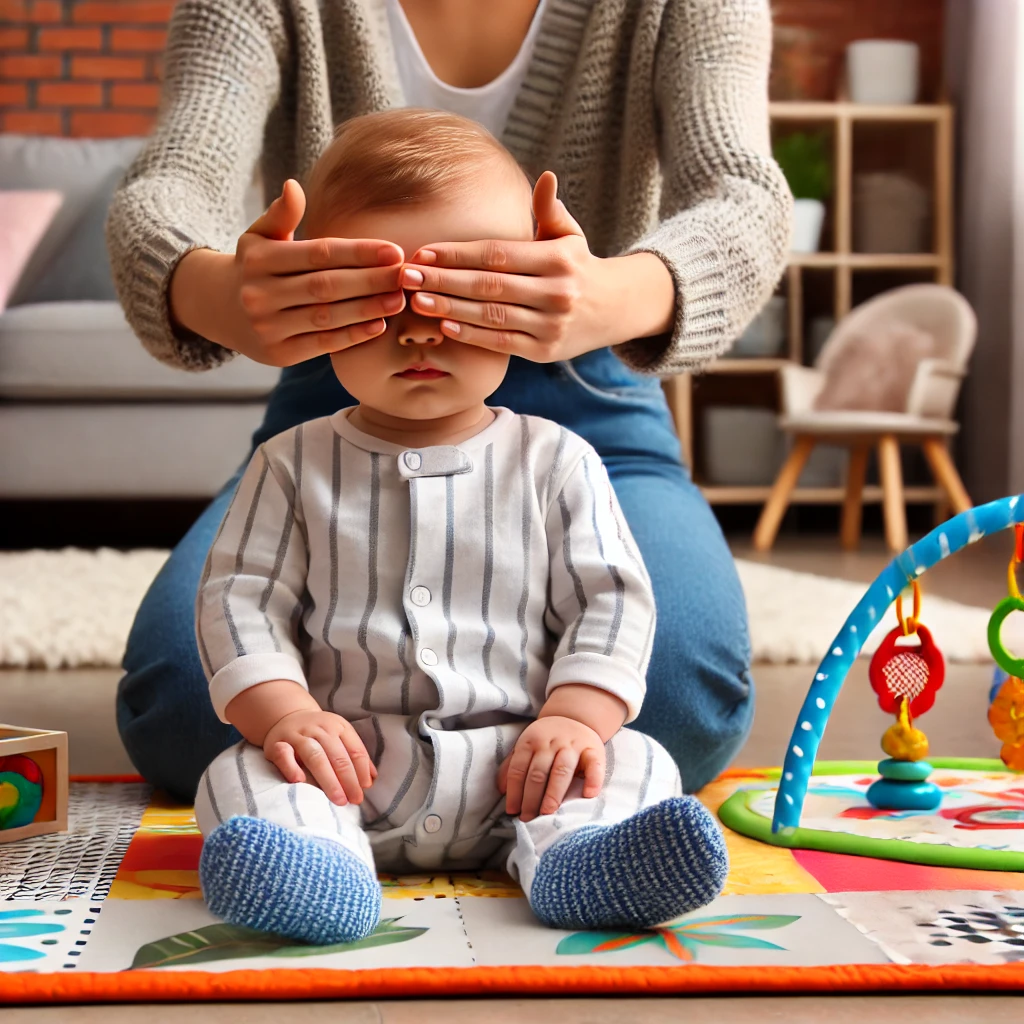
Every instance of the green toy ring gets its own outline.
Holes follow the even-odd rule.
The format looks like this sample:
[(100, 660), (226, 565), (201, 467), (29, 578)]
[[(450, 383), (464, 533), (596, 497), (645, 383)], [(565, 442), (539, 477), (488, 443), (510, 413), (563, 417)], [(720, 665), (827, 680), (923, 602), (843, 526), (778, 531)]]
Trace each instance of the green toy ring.
[(998, 666), (1013, 677), (1024, 678), (1024, 658), (1015, 658), (1004, 647), (1001, 634), (1003, 623), (1013, 611), (1024, 611), (1024, 598), (1017, 596), (1007, 596), (995, 608), (989, 621), (988, 630), (988, 646)]

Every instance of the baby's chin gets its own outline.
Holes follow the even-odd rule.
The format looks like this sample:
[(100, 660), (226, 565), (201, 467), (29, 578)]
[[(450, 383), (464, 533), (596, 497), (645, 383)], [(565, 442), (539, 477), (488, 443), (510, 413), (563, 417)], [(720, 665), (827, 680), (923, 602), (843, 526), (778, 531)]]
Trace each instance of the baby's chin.
[(392, 418), (409, 422), (422, 421), (435, 421), (458, 415), (485, 402), (480, 396), (448, 391), (442, 386), (417, 383), (410, 386), (401, 381), (389, 382), (378, 390), (356, 392), (347, 388), (362, 406)]

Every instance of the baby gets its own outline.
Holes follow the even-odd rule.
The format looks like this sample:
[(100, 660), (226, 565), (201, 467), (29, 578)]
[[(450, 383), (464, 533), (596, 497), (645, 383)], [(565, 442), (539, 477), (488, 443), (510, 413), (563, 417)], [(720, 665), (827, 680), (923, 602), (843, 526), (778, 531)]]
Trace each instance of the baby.
[[(683, 796), (678, 769), (662, 746), (624, 725), (640, 712), (656, 613), (648, 577), (600, 459), (584, 440), (552, 422), (485, 405), (506, 374), (508, 356), (444, 338), (436, 321), (404, 308), (378, 337), (331, 355), (335, 375), (360, 404), (277, 435), (255, 451), (214, 542), (200, 583), (196, 611), (197, 640), (216, 712), (246, 738), (212, 762), (200, 783), (195, 815), (205, 838), (199, 876), (210, 910), (231, 922), (321, 945), (356, 940), (374, 931), (381, 913), (377, 870), (426, 872), (508, 867), (543, 923), (564, 929), (646, 928), (706, 904), (720, 892), (728, 866), (724, 842), (715, 821), (695, 798)], [(532, 239), (531, 186), (510, 154), (479, 125), (445, 113), (397, 109), (345, 123), (311, 174), (306, 236), (387, 239), (409, 254), (436, 240)]]

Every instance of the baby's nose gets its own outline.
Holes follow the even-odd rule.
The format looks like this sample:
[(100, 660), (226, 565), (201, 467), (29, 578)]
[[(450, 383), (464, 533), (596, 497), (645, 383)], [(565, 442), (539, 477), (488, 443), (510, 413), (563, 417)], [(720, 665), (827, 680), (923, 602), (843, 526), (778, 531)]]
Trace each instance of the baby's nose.
[(434, 347), (440, 345), (444, 338), (440, 330), (440, 321), (415, 314), (407, 309), (400, 316), (397, 333), (398, 343), (403, 346), (418, 345)]

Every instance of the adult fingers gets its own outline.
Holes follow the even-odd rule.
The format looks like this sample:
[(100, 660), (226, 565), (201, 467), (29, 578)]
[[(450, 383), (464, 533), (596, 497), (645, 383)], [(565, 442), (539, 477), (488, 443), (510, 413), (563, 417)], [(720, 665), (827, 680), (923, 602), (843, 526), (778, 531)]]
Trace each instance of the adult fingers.
[(293, 307), (265, 317), (253, 317), (253, 328), (270, 344), (286, 339), (340, 330), (360, 324), (370, 323), (398, 313), (404, 308), (406, 299), (403, 292), (388, 293), (339, 302)]
[(386, 330), (385, 320), (378, 319), (333, 331), (301, 334), (285, 340), (285, 344), (278, 346), (280, 358), (275, 365), (287, 366), (297, 364), (321, 355), (342, 351), (357, 344), (362, 343), (380, 335)]
[(482, 348), (508, 355), (517, 355), (535, 362), (554, 362), (559, 358), (558, 350), (553, 346), (541, 343), (536, 337), (519, 332), (490, 330), (445, 319), (440, 322), (441, 333), (446, 337)]
[(529, 307), (501, 302), (480, 302), (447, 296), (413, 292), (410, 298), (410, 305), (413, 311), (427, 317), (438, 317), (495, 331), (517, 332), (541, 338), (551, 333), (556, 323), (551, 316)]
[(569, 213), (566, 207), (557, 197), (557, 178), (553, 172), (545, 171), (538, 180), (534, 188), (533, 199), (534, 214), (537, 225), (535, 236), (536, 241), (550, 240), (570, 235), (584, 236), (584, 232), (578, 223)]
[(306, 781), (306, 776), (296, 760), (294, 749), (289, 743), (282, 741), (274, 742), (269, 748), (264, 749), (265, 758), (277, 767), (285, 781), (292, 783), (301, 783)]
[(239, 248), (244, 266), (249, 273), (255, 275), (293, 274), (334, 269), (398, 266), (404, 258), (403, 249), (391, 242), (378, 239), (353, 239), (330, 237), (302, 240), (275, 239), (268, 241), (265, 236), (257, 237), (258, 233), (245, 234), (240, 241)]
[(442, 269), (463, 270), (511, 275), (546, 276), (564, 270), (565, 258), (562, 247), (530, 241), (487, 239), (476, 241), (433, 243), (418, 250), (406, 261), (403, 273), (415, 272), (408, 284), (403, 280), (403, 287), (416, 287), (415, 273), (427, 275), (429, 271)]
[(300, 184), (294, 179), (287, 179), (284, 184), (280, 196), (275, 199), (261, 216), (248, 228), (246, 233), (256, 234), (268, 239), (283, 240), (291, 240), (301, 220), (305, 210), (305, 196)]
[[(484, 303), (500, 303), (521, 306), (549, 313), (567, 312), (575, 297), (574, 284), (563, 263), (560, 269), (538, 276), (494, 271), (442, 268), (404, 268), (400, 281), (402, 288), (414, 294), (426, 294), (435, 298), (442, 295)], [(423, 278), (419, 282), (413, 270)]]
[[(275, 276), (270, 283), (264, 278), (258, 278), (249, 285), (243, 285), (243, 300), (249, 295), (256, 300), (253, 312), (267, 312), (294, 307), (307, 307), (312, 304), (334, 303), (360, 297), (400, 292), (400, 279), (401, 265), (392, 266), (327, 269)], [(259, 299), (264, 296), (263, 308), (259, 308)]]
[(554, 758), (554, 752), (545, 747), (535, 751), (525, 779), (520, 819), (526, 823), (539, 815), (541, 805), (549, 780)]
[(564, 747), (557, 752), (550, 769), (547, 785), (538, 811), (542, 815), (555, 813), (563, 802), (574, 777), (579, 760), (579, 753), (572, 747)]
[(584, 749), (581, 754), (579, 763), (584, 774), (583, 798), (596, 798), (600, 793), (603, 786), (605, 773), (606, 757), (604, 748), (595, 746)]

